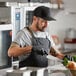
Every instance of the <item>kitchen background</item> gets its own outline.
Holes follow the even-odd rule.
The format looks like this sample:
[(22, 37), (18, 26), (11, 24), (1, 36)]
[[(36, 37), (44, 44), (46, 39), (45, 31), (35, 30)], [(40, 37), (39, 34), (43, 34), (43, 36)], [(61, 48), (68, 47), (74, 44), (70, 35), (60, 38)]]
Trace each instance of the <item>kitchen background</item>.
[[(62, 0), (62, 7), (60, 8), (54, 8), (56, 7), (52, 5), (52, 7), (51, 12), (52, 10), (51, 14), (56, 20), (57, 21), (52, 21), (47, 24), (49, 24), (47, 30), (50, 34), (50, 36), (53, 35), (57, 35), (58, 36), (60, 41), (63, 47), (63, 45), (64, 39), (66, 35), (67, 34), (65, 34), (67, 29), (72, 28), (76, 29), (76, 7), (75, 9), (76, 5), (76, 0)], [(5, 26), (9, 25), (8, 27), (9, 29), (5, 28), (7, 29), (6, 30), (8, 30), (8, 32), (5, 34), (8, 35), (6, 34), (10, 32), (9, 31), (10, 28), (12, 27), (9, 27), (10, 25), (8, 24), (11, 24), (11, 14), (10, 7), (8, 7), (8, 8), (1, 3), (0, 6), (0, 25), (1, 23), (0, 27), (1, 25), (0, 31), (1, 33), (0, 33), (2, 37), (2, 31), (4, 33), (2, 30), (2, 29), (4, 30), (6, 29), (3, 29), (3, 27), (1, 26)], [(22, 2), (27, 2), (27, 0), (4, 0), (0, 0), (0, 2), (8, 2), (6, 1), (12, 2), (16, 2), (17, 1), (19, 3), (20, 2), (24, 3)], [(44, 1), (44, 3), (53, 1), (57, 1), (55, 0), (31, 0), (31, 2), (38, 2), (39, 4), (39, 2), (43, 3)], [(1, 65), (3, 65), (4, 61), (2, 61), (1, 59), (0, 64)], [(2, 51), (2, 49), (0, 49), (0, 54), (4, 53)], [(0, 40), (0, 47), (2, 47), (2, 43)], [(8, 62), (5, 61), (6, 63), (4, 65), (8, 63)], [(4, 50), (7, 51), (8, 47), (7, 49)], [(0, 58), (3, 56), (1, 55), (0, 55), (1, 57)], [(6, 23), (8, 25), (5, 25)], [(54, 4), (53, 2), (52, 4)], [(3, 25), (1, 24), (5, 24)], [(0, 38), (1, 40), (1, 36)], [(11, 42), (11, 39), (10, 40)]]
[(50, 34), (55, 34), (59, 36), (59, 37), (62, 42), (65, 36), (65, 32), (68, 28), (72, 28), (76, 29), (76, 7), (75, 9), (76, 5), (76, 0), (63, 0), (64, 4), (64, 10), (59, 11), (59, 12), (53, 17), (57, 20), (49, 23), (49, 29), (48, 27), (49, 31)]
[[(68, 28), (76, 28), (76, 7), (75, 9), (76, 5), (76, 0), (63, 0), (64, 5), (63, 3), (64, 10), (53, 10), (52, 13), (54, 17), (56, 20), (57, 21), (50, 22), (48, 27), (50, 35), (53, 34), (54, 34), (58, 35), (61, 41), (63, 41), (63, 39), (65, 36), (65, 30)], [(0, 21), (4, 21), (3, 20), (7, 22), (7, 23), (11, 23), (10, 20), (11, 16), (10, 18), (10, 12), (9, 8), (4, 7), (0, 7)], [(0, 0), (0, 2), (4, 2), (2, 1), (7, 2), (7, 1), (12, 2), (10, 1), (14, 2), (18, 1), (19, 2), (27, 2), (27, 0)], [(32, 0), (30, 1), (37, 2), (49, 2), (52, 0)]]

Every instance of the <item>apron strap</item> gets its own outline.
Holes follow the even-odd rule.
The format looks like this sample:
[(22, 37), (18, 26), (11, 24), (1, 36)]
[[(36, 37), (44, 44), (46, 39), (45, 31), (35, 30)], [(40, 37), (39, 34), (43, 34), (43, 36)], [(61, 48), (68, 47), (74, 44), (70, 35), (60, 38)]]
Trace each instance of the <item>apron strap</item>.
[(31, 36), (35, 38), (35, 37), (32, 31), (29, 27), (26, 27), (26, 29), (30, 32)]

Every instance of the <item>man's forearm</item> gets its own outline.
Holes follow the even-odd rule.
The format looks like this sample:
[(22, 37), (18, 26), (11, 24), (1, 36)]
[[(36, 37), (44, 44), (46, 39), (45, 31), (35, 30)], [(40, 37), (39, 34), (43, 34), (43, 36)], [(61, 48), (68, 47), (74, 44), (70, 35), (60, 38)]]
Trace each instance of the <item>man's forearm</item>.
[(14, 56), (13, 57), (21, 56), (20, 55), (29, 53), (30, 51), (31, 53), (32, 47), (33, 46), (29, 46), (25, 47), (10, 47), (8, 51), (8, 56), (10, 57)]
[(52, 47), (50, 53), (52, 55), (61, 59), (65, 58), (64, 57), (64, 53), (63, 55), (61, 52), (56, 49)]
[(54, 56), (56, 56), (57, 53), (53, 47), (51, 47), (50, 54)]

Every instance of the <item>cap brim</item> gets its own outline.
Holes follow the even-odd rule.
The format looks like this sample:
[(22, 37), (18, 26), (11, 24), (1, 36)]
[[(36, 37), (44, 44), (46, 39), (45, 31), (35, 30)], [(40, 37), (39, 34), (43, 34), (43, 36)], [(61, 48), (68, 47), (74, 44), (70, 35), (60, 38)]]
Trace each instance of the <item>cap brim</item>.
[(46, 20), (51, 21), (55, 21), (57, 20), (51, 17), (47, 17), (43, 19), (45, 19)]

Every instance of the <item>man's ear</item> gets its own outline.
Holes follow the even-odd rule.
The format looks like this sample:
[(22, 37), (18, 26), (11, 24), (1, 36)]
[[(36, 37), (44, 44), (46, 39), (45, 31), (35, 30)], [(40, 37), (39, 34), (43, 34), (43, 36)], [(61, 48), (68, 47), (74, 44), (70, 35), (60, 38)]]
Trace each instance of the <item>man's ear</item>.
[(36, 21), (37, 19), (37, 17), (35, 16), (33, 16), (33, 20)]

